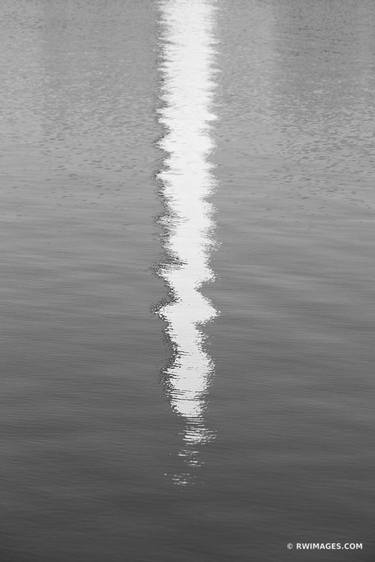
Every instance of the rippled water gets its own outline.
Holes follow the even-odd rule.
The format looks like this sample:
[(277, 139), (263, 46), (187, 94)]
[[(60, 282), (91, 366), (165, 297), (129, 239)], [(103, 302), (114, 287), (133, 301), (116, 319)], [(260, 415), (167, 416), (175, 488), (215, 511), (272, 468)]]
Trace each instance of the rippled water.
[(165, 388), (172, 408), (184, 421), (183, 447), (180, 454), (187, 462), (187, 472), (173, 477), (177, 484), (190, 484), (192, 475), (192, 467), (200, 464), (199, 447), (214, 437), (205, 424), (205, 412), (210, 379), (214, 372), (214, 362), (205, 349), (202, 326), (216, 316), (217, 312), (214, 307), (202, 293), (202, 285), (213, 280), (214, 275), (210, 265), (210, 250), (214, 244), (213, 234), (214, 226), (212, 205), (208, 199), (212, 193), (215, 182), (211, 164), (208, 159), (213, 150), (210, 123), (216, 118), (211, 110), (214, 86), (213, 67), (213, 31), (215, 16), (213, 4), (209, 2), (177, 2), (173, 0), (161, 3), (162, 51), (161, 75), (163, 80), (161, 99), (163, 103), (159, 121), (165, 131), (160, 146), (165, 153), (162, 170), (158, 175), (162, 188), (162, 199), (166, 210), (160, 221), (164, 227), (165, 239), (164, 247), (169, 260), (160, 266), (159, 273), (166, 282), (171, 294), (172, 301), (159, 309), (159, 314), (167, 323), (166, 331), (173, 350), (172, 364), (165, 370)]
[[(2, 525), (0, 533), (0, 559), (6, 562), (144, 561), (187, 562), (299, 560), (373, 560), (374, 394), (374, 168), (375, 4), (369, 0), (137, 0), (5, 0), (0, 4), (1, 229), (1, 437)], [(301, 541), (364, 541), (364, 552), (288, 552), (285, 543)]]

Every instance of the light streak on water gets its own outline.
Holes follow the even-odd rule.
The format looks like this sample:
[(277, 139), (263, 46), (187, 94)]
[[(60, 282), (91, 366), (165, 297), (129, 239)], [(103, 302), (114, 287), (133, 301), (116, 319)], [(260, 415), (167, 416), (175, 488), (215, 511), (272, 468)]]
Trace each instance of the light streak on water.
[(166, 156), (159, 177), (162, 187), (162, 196), (166, 211), (161, 221), (165, 234), (165, 249), (171, 259), (169, 263), (160, 265), (159, 273), (169, 287), (173, 296), (172, 301), (159, 309), (159, 315), (165, 320), (167, 334), (174, 349), (173, 361), (165, 371), (167, 395), (173, 411), (184, 420), (183, 441), (179, 454), (186, 460), (186, 474), (174, 477), (177, 484), (186, 484), (191, 479), (193, 466), (200, 466), (199, 454), (200, 446), (212, 439), (215, 434), (206, 427), (205, 413), (210, 380), (214, 371), (213, 361), (205, 350), (202, 326), (216, 316), (217, 312), (212, 304), (201, 292), (202, 285), (213, 280), (214, 275), (210, 265), (210, 255), (214, 244), (213, 231), (213, 208), (209, 198), (215, 186), (212, 164), (208, 161), (214, 146), (210, 131), (215, 117), (212, 111), (212, 105), (215, 82), (214, 56), (215, 52), (214, 30), (215, 20), (215, 2), (210, 0), (162, 0), (159, 4), (162, 48), (160, 69), (162, 81), (161, 92), (162, 108), (159, 113), (159, 120), (166, 132), (160, 144)]

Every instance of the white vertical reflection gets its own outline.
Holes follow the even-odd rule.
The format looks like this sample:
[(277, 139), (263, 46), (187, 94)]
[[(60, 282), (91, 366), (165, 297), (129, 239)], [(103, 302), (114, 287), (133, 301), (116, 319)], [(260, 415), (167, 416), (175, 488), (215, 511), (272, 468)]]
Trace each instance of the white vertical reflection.
[[(208, 198), (214, 186), (212, 167), (208, 158), (213, 149), (213, 142), (210, 135), (210, 123), (215, 117), (211, 110), (214, 82), (213, 56), (215, 51), (213, 33), (215, 10), (213, 0), (161, 0), (160, 5), (162, 35), (161, 92), (163, 107), (160, 111), (159, 119), (165, 130), (165, 135), (160, 143), (165, 153), (163, 168), (159, 175), (166, 212), (162, 220), (165, 230), (165, 248), (172, 261), (160, 267), (160, 275), (165, 279), (173, 295), (173, 301), (160, 309), (159, 314), (167, 322), (167, 332), (174, 349), (173, 362), (166, 371), (167, 381), (166, 388), (172, 408), (184, 421), (183, 443), (180, 452), (189, 467), (199, 464), (199, 446), (212, 438), (212, 433), (206, 428), (205, 411), (209, 381), (214, 367), (212, 360), (204, 349), (201, 326), (216, 316), (216, 312), (209, 300), (200, 293), (201, 285), (213, 279), (213, 273), (209, 264), (210, 253), (213, 243), (213, 229), (212, 206)], [(190, 474), (188, 469), (186, 474), (175, 478), (178, 484), (187, 483)]]

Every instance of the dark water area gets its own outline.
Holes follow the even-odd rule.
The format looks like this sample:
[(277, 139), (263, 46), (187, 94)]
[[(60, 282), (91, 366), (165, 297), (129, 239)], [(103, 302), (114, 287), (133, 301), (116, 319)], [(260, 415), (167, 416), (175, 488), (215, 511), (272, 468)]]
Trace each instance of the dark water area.
[[(184, 0), (157, 1), (5, 0), (0, 5), (0, 87), (1, 309), (1, 501), (0, 560), (6, 562), (141, 562), (338, 561), (375, 560), (374, 521), (374, 309), (374, 239), (375, 5), (372, 1), (330, 0), (195, 0), (189, 5), (197, 9), (194, 35), (168, 41), (179, 28), (178, 12), (190, 4)], [(203, 272), (198, 282), (205, 284), (204, 259), (209, 260), (212, 278), (201, 291), (219, 314), (201, 329), (203, 340), (189, 351), (199, 393), (195, 414), (178, 414), (178, 360), (166, 388), (166, 369), (171, 363), (171, 342), (187, 341), (182, 327), (170, 321), (170, 333), (154, 309), (167, 298), (168, 287), (154, 270), (166, 258), (159, 218), (166, 208), (156, 175), (167, 159), (157, 142), (165, 132), (160, 121), (162, 56), (168, 62), (180, 48), (181, 60), (193, 61), (174, 83), (172, 63), (169, 80), (178, 95), (167, 98), (165, 114), (179, 125), (179, 116), (191, 113), (195, 95), (213, 89), (212, 111), (217, 117), (205, 131), (209, 101), (197, 111), (192, 147), (212, 139), (212, 238), (217, 247), (198, 264)], [(187, 425), (199, 420), (214, 438), (194, 440), (200, 462), (189, 464), (180, 452)], [(286, 543), (307, 542), (363, 542), (363, 551), (287, 551)], [(177, 200), (182, 218), (192, 220), (187, 202)], [(162, 8), (167, 30), (162, 54), (160, 17)], [(201, 232), (191, 247), (199, 252), (205, 240)], [(186, 147), (176, 141), (168, 151), (173, 156)], [(204, 167), (205, 148), (193, 154)], [(205, 360), (210, 363), (209, 377), (200, 371)], [(189, 312), (188, 291), (180, 299)], [(184, 80), (194, 71), (195, 81)]]
[[(246, 560), (246, 541), (254, 551), (253, 560), (339, 560), (374, 559), (373, 541), (374, 393), (373, 363), (374, 293), (373, 219), (374, 215), (373, 165), (374, 161), (373, 128), (375, 109), (372, 93), (374, 85), (374, 4), (365, 2), (230, 2), (221, 5), (219, 16), (220, 117), (216, 129), (218, 149), (216, 155), (220, 185), (215, 198), (220, 248), (213, 259), (217, 280), (210, 292), (222, 314), (211, 328), (211, 351), (217, 366), (210, 411), (218, 434), (216, 446), (221, 452), (218, 489), (231, 489), (226, 515), (239, 533), (237, 543), (245, 546), (236, 559)], [(367, 544), (367, 552), (288, 553), (278, 550), (288, 536), (291, 542), (356, 538)]]

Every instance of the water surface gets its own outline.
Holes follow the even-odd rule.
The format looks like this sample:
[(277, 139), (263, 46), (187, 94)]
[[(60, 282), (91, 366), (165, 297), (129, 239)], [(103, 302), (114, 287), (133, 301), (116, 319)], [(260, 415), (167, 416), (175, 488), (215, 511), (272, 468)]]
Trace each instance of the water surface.
[(214, 372), (214, 362), (206, 351), (202, 326), (217, 316), (217, 311), (201, 291), (203, 285), (213, 280), (214, 274), (210, 266), (210, 251), (214, 245), (214, 230), (213, 209), (210, 199), (215, 183), (212, 164), (209, 160), (213, 147), (210, 123), (216, 119), (211, 109), (215, 84), (213, 70), (215, 12), (213, 3), (208, 1), (190, 3), (172, 0), (160, 3), (160, 23), (162, 27), (161, 97), (162, 105), (159, 121), (165, 133), (159, 145), (165, 154), (162, 169), (158, 175), (165, 212), (160, 221), (165, 237), (164, 248), (169, 262), (160, 265), (159, 274), (165, 280), (171, 296), (171, 302), (159, 308), (159, 314), (166, 323), (166, 330), (173, 352), (172, 363), (164, 371), (166, 392), (173, 411), (184, 420), (183, 445), (179, 456), (186, 458), (187, 467), (183, 474), (174, 476), (175, 484), (188, 484), (193, 476), (193, 467), (200, 464), (199, 447), (213, 438), (213, 433), (206, 427), (205, 414), (210, 379)]
[[(369, 0), (221, 0), (109, 1), (5, 0), (0, 5), (1, 207), (1, 444), (2, 518), (0, 558), (8, 562), (124, 562), (222, 562), (288, 560), (351, 561), (373, 559), (374, 451), (374, 249), (374, 43), (375, 4)], [(366, 552), (290, 553), (284, 545), (298, 541), (364, 541)]]

